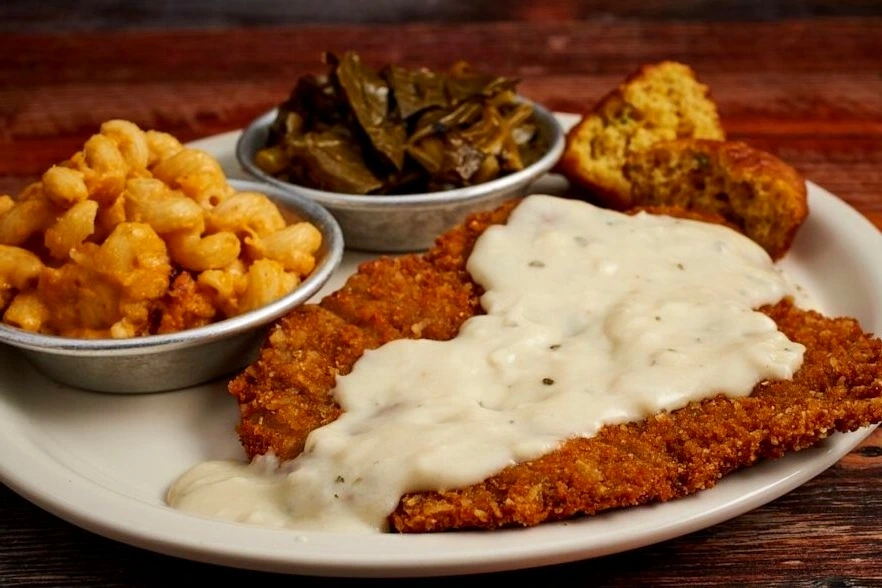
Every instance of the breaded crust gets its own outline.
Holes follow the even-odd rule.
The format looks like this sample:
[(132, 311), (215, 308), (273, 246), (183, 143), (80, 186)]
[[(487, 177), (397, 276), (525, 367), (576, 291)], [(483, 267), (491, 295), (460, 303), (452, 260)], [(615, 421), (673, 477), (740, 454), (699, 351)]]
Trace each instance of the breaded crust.
[(337, 418), (341, 412), (329, 393), (338, 374), (346, 374), (364, 351), (395, 339), (420, 337), (441, 340), (452, 338), (466, 319), (482, 311), (479, 300), (481, 291), (465, 270), (465, 262), (478, 235), (490, 224), (503, 222), (517, 202), (513, 201), (494, 211), (472, 216), (456, 229), (439, 237), (437, 246), (425, 254), (381, 259), (364, 263), (340, 290), (324, 298), (319, 305), (305, 305), (297, 308), (273, 327), (257, 360), (230, 382), (229, 391), (239, 401), (240, 419), (237, 430), (249, 458), (271, 451), (281, 459), (290, 459), (299, 454), (310, 431)]
[[(636, 423), (604, 427), (595, 438), (567, 440), (560, 449), (539, 459), (510, 467), (483, 482), (463, 489), (404, 496), (389, 522), (400, 533), (533, 525), (548, 521), (679, 497), (713, 486), (723, 475), (765, 459), (808, 447), (835, 431), (848, 431), (882, 420), (882, 342), (862, 332), (855, 320), (825, 318), (785, 302), (763, 309), (787, 335), (807, 346), (804, 364), (792, 381), (760, 383), (750, 397), (738, 399), (718, 397)], [(495, 211), (471, 216), (463, 225), (441, 236), (432, 250), (424, 254), (365, 263), (340, 291), (318, 305), (303, 306), (275, 327), (257, 361), (231, 382), (230, 391), (240, 402), (241, 418), (238, 431), (249, 457), (271, 451), (284, 460), (297, 456), (309, 431), (335, 419), (340, 412), (331, 395), (336, 373), (347, 373), (365, 349), (402, 337), (452, 338), (466, 319), (482, 311), (478, 303), (480, 289), (463, 269), (476, 239), (489, 225), (504, 222), (516, 202)]]
[(625, 168), (625, 175), (631, 183), (631, 201), (634, 206), (670, 206), (689, 209), (702, 214), (717, 214), (762, 246), (773, 259), (779, 259), (788, 251), (796, 234), (808, 215), (807, 191), (804, 178), (791, 166), (772, 154), (752, 147), (742, 142), (693, 139), (657, 143), (645, 150), (629, 154)]
[(590, 199), (604, 206), (620, 210), (631, 207), (630, 184), (622, 170), (629, 153), (647, 148), (657, 142), (689, 137), (724, 139), (725, 134), (708, 87), (699, 81), (693, 69), (683, 63), (664, 61), (642, 66), (632, 73), (616, 88), (603, 97), (567, 134), (565, 150), (556, 168), (573, 184), (588, 190)]

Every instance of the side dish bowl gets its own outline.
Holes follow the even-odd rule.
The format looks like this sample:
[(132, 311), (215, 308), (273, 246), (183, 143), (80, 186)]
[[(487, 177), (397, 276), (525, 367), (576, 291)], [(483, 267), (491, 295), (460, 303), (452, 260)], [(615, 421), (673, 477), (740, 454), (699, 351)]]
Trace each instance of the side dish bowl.
[(309, 299), (325, 284), (342, 260), (343, 240), (339, 225), (329, 212), (314, 202), (268, 185), (250, 181), (230, 180), (230, 184), (238, 190), (264, 193), (278, 204), (284, 215), (313, 223), (322, 234), (322, 245), (316, 256), (316, 268), (291, 293), (269, 304), (252, 311), (208, 325), (174, 333), (121, 339), (78, 339), (38, 334), (0, 323), (0, 342), (15, 347), (43, 373), (56, 381), (76, 387), (104, 392), (135, 393), (167, 391), (196, 385), (230, 373), (241, 368), (253, 359), (262, 342), (268, 325)]
[(275, 108), (257, 118), (244, 130), (237, 143), (236, 156), (241, 167), (250, 175), (264, 182), (282, 189), (288, 194), (309, 199), (322, 205), (333, 214), (341, 226), (347, 248), (360, 250), (382, 252), (401, 252), (422, 250), (432, 245), (435, 237), (464, 219), (471, 212), (492, 208), (509, 199), (525, 195), (533, 182), (552, 168), (562, 154), (565, 138), (562, 128), (552, 113), (534, 102), (534, 118), (548, 146), (547, 151), (534, 163), (517, 172), (468, 187), (428, 193), (385, 195), (359, 195), (323, 191), (283, 181), (261, 170), (254, 162), (255, 153), (266, 146), (270, 128), (278, 112)]

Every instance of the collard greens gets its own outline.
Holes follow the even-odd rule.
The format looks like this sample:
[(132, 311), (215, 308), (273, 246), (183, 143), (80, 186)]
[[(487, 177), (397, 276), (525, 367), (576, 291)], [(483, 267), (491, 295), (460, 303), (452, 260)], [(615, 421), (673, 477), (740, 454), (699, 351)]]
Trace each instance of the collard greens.
[(480, 183), (519, 170), (539, 158), (547, 146), (533, 121), (533, 106), (516, 95), (516, 79), (476, 73), (464, 62), (456, 63), (448, 72), (435, 72), (424, 68), (411, 70), (391, 63), (376, 71), (362, 63), (356, 52), (347, 52), (340, 58), (330, 53), (324, 56), (330, 71), (324, 75), (307, 75), (298, 80), (288, 99), (279, 106), (277, 118), (272, 125), (267, 146), (256, 154), (255, 163), (266, 172), (285, 181), (324, 190), (356, 194), (397, 194), (444, 190)]

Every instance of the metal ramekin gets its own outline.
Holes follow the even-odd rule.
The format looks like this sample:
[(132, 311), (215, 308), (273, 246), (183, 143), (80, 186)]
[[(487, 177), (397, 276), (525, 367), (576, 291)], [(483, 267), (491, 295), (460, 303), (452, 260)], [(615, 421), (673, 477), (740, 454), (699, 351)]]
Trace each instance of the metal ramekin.
[(548, 141), (549, 149), (540, 159), (523, 170), (477, 185), (440, 192), (398, 195), (355, 195), (322, 191), (282, 181), (264, 172), (253, 163), (254, 156), (259, 149), (265, 147), (270, 127), (278, 112), (275, 108), (257, 118), (244, 130), (237, 143), (236, 158), (247, 173), (266, 183), (281, 188), (289, 195), (304, 197), (320, 204), (330, 211), (340, 223), (347, 248), (360, 250), (382, 252), (401, 252), (422, 250), (431, 246), (438, 235), (460, 222), (471, 212), (491, 209), (508, 199), (526, 195), (533, 181), (552, 169), (563, 151), (565, 138), (562, 128), (552, 113), (540, 105), (534, 104), (535, 118)]
[(270, 185), (251, 181), (229, 180), (236, 190), (262, 192), (278, 203), (283, 213), (315, 224), (324, 238), (314, 271), (291, 293), (265, 306), (247, 313), (208, 325), (175, 333), (122, 339), (77, 339), (39, 334), (0, 324), (0, 342), (15, 347), (41, 371), (56, 381), (76, 387), (105, 392), (132, 393), (155, 392), (189, 387), (229, 374), (243, 367), (254, 358), (270, 324), (310, 298), (325, 284), (342, 260), (343, 240), (339, 225), (328, 211), (309, 199), (290, 194)]

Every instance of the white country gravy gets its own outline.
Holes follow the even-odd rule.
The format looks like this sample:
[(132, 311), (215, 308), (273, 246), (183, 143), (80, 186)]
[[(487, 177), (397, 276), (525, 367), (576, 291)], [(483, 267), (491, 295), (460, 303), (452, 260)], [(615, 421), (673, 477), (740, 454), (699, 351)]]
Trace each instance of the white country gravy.
[(469, 273), (487, 290), (481, 301), (487, 314), (470, 318), (453, 341), (398, 340), (364, 354), (350, 374), (338, 378), (334, 395), (344, 412), (338, 420), (310, 433), (304, 454), (278, 468), (272, 458), (258, 458), (254, 463), (206, 462), (187, 472), (169, 491), (168, 502), (179, 509), (223, 519), (303, 529), (380, 531), (387, 528), (387, 518), (406, 492), (457, 488), (481, 481), (512, 464), (551, 452), (567, 437), (593, 435), (605, 424), (633, 421), (720, 393), (746, 396), (761, 379), (789, 379), (801, 364), (804, 348), (780, 333), (771, 319), (753, 309), (793, 294), (786, 280), (759, 246), (731, 229), (704, 223), (643, 214), (628, 216), (579, 202), (546, 196), (530, 196), (517, 207), (506, 225), (490, 227), (480, 238), (468, 262)]

